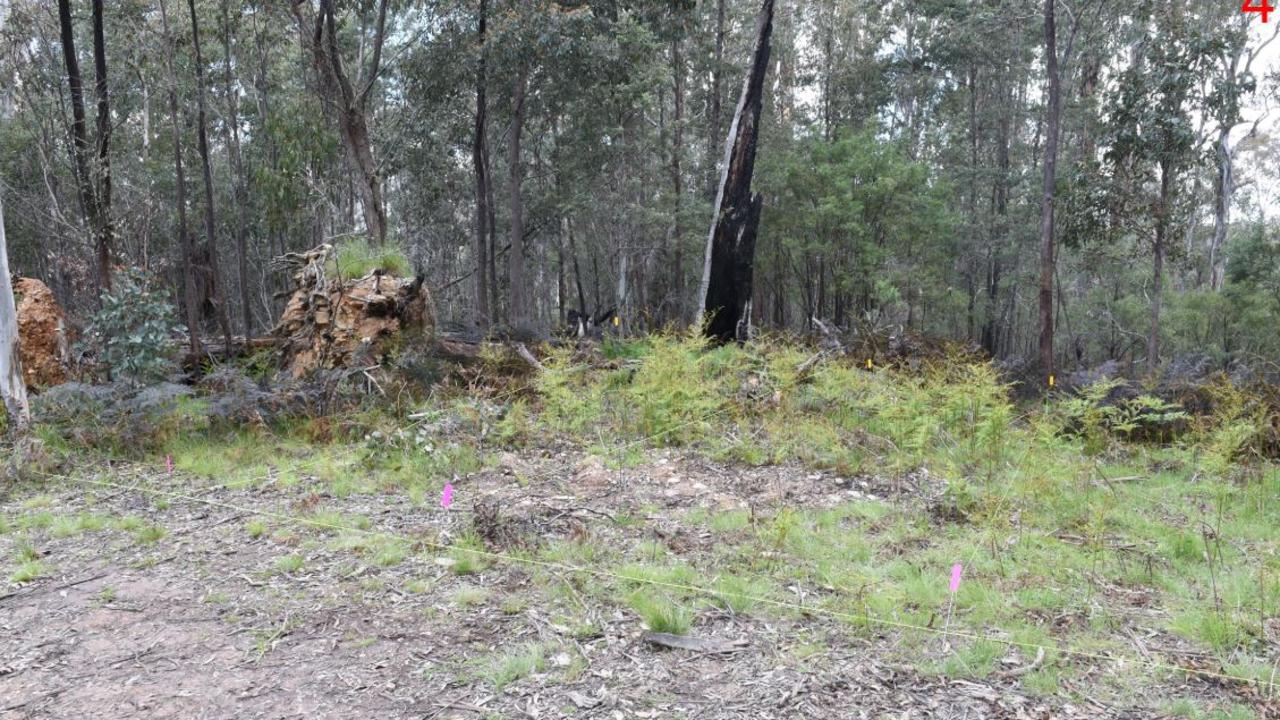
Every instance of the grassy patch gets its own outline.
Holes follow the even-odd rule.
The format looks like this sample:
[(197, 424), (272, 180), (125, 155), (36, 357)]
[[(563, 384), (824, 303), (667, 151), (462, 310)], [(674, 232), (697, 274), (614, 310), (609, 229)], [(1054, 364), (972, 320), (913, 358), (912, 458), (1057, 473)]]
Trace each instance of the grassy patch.
[(638, 590), (630, 595), (628, 603), (649, 630), (677, 635), (686, 635), (692, 626), (692, 613), (668, 596), (649, 590)]
[(42, 562), (38, 560), (27, 560), (19, 565), (10, 576), (11, 582), (18, 583), (24, 583), (32, 581), (47, 574), (48, 570), (47, 566)]
[(468, 608), (485, 603), (488, 599), (490, 594), (487, 589), (473, 586), (464, 586), (455, 591), (452, 597), (452, 602), (460, 608)]
[(453, 573), (460, 575), (470, 575), (482, 572), (491, 566), (492, 562), (482, 541), (470, 533), (460, 538), (450, 549), (449, 556)]
[(537, 644), (527, 644), (509, 652), (483, 660), (477, 674), (482, 679), (491, 684), (495, 691), (500, 692), (510, 684), (544, 668), (546, 664), (544, 646)]
[(364, 276), (375, 270), (381, 270), (398, 277), (411, 277), (413, 273), (412, 265), (402, 251), (390, 242), (381, 247), (375, 247), (368, 244), (367, 240), (360, 238), (353, 238), (344, 241), (337, 245), (332, 261), (332, 270), (342, 277), (357, 278)]
[(144, 525), (136, 530), (134, 534), (136, 541), (141, 544), (153, 544), (164, 538), (167, 532), (162, 526), (156, 525)]

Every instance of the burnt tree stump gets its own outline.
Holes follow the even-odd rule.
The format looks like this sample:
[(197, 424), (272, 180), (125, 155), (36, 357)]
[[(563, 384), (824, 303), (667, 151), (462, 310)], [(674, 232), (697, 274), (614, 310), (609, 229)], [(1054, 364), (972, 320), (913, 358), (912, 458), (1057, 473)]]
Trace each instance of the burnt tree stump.
[(696, 322), (706, 321), (705, 334), (720, 343), (747, 340), (749, 333), (755, 245), (763, 198), (751, 190), (765, 77), (769, 62), (774, 0), (764, 0), (757, 21), (756, 40), (751, 62), (726, 142), (722, 174), (715, 204), (716, 213), (713, 219), (706, 246)]

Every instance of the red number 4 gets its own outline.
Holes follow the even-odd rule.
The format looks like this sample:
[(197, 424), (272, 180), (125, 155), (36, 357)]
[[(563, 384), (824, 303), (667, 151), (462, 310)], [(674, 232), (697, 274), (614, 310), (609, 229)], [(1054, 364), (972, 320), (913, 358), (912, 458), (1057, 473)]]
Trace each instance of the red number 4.
[(1269, 14), (1277, 9), (1270, 4), (1269, 0), (1244, 0), (1240, 10), (1244, 13), (1256, 12), (1261, 14), (1261, 21), (1264, 23), (1268, 22)]

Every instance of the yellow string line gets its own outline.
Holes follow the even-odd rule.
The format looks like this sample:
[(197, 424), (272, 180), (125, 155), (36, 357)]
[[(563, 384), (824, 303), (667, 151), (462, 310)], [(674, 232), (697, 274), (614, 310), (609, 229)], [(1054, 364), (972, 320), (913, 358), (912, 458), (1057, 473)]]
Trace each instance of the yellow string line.
[(393, 537), (412, 543), (416, 542), (438, 551), (464, 552), (496, 561), (521, 564), (565, 572), (579, 573), (606, 579), (618, 580), (725, 598), (734, 598), (804, 613), (822, 615), (843, 620), (975, 641), (988, 641), (1018, 648), (1050, 652), (1101, 662), (1131, 663), (1136, 666), (1247, 684), (1256, 684), (1271, 693), (1278, 686), (1274, 679), (1264, 680), (1213, 671), (1185, 667), (1142, 658), (1108, 655), (1003, 638), (975, 633), (934, 628), (875, 616), (868, 612), (858, 615), (820, 607), (812, 607), (748, 594), (633, 576), (607, 571), (441, 543), (423, 538), (412, 538), (391, 532), (380, 532), (267, 510), (242, 507), (232, 504), (149, 487), (125, 485), (108, 481), (42, 473), (48, 478), (126, 491), (137, 491), (176, 500), (220, 508), (243, 514), (271, 518), (282, 522), (355, 533), (372, 537)]

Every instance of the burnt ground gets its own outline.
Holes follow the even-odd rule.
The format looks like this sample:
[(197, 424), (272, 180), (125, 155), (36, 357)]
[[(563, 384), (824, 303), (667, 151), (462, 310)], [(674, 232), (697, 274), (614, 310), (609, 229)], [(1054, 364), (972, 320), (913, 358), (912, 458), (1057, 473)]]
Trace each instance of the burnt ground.
[[(555, 541), (610, 550), (658, 542), (682, 558), (711, 553), (715, 538), (684, 521), (690, 509), (744, 508), (764, 514), (783, 505), (816, 508), (857, 501), (897, 503), (932, 493), (928, 476), (890, 482), (869, 478), (855, 482), (790, 467), (738, 469), (672, 453), (656, 453), (638, 467), (615, 471), (580, 453), (548, 453), (542, 456), (501, 456), (492, 468), (456, 480), (457, 502), (449, 511), (393, 493), (334, 497), (320, 483), (281, 487), (268, 478), (251, 489), (232, 490), (148, 467), (83, 468), (72, 476), (120, 487), (86, 486), (67, 478), (16, 488), (0, 504), (10, 526), (0, 537), (0, 558), (37, 554), (47, 573), (31, 582), (0, 585), (0, 718), (1069, 718), (1158, 718), (1165, 699), (1185, 696), (1251, 704), (1265, 717), (1269, 706), (1208, 680), (1142, 675), (1138, 694), (1118, 693), (1109, 683), (1117, 669), (1064, 660), (1075, 667), (1057, 694), (1037, 695), (1019, 682), (1032, 658), (1010, 649), (988, 677), (960, 678), (922, 671), (910, 658), (950, 651), (944, 639), (906, 646), (898, 632), (861, 630), (835, 618), (801, 612), (734, 613), (710, 603), (699, 603), (690, 636), (721, 643), (706, 651), (662, 648), (646, 642), (638, 616), (591, 575), (515, 561), (481, 563), (468, 574), (458, 573), (459, 554), (440, 547), (477, 532), (506, 554), (533, 559)], [(109, 519), (105, 527), (59, 533), (47, 517), (83, 514)], [(131, 487), (151, 484), (216, 504), (157, 496)], [(336, 532), (323, 525), (335, 518), (366, 518), (358, 532)], [(536, 646), (523, 672), (512, 661)], [(791, 602), (804, 603), (806, 590), (793, 586)], [(283, 516), (310, 518), (321, 525), (299, 525)]]

